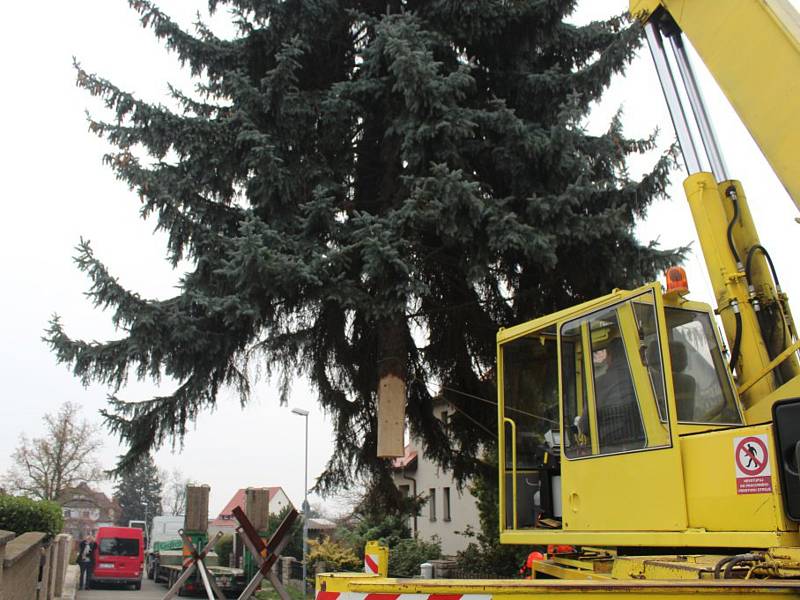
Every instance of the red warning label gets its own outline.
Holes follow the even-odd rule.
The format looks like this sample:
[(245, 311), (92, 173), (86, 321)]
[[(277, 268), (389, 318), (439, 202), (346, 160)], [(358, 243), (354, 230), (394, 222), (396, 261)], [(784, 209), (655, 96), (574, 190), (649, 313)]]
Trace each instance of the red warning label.
[(772, 493), (772, 485), (771, 469), (769, 461), (768, 441), (766, 433), (758, 435), (734, 438), (734, 453), (736, 472), (737, 494), (749, 494)]

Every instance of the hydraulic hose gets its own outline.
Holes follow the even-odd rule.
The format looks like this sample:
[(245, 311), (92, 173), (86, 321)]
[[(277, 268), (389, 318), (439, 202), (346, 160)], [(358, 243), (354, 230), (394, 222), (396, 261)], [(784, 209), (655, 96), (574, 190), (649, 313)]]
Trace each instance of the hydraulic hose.
[(770, 268), (776, 287), (776, 289), (780, 294), (781, 288), (775, 267), (770, 255), (766, 249), (761, 244), (756, 244), (750, 248), (747, 255), (745, 267), (745, 273), (748, 283), (751, 284), (751, 269), (753, 256), (759, 251), (762, 252), (766, 259)]
[(732, 300), (730, 305), (734, 312), (735, 322), (735, 333), (733, 347), (732, 345), (731, 357), (729, 367), (732, 373), (738, 360), (740, 354), (742, 335), (742, 319), (737, 300)]
[(762, 562), (765, 558), (762, 553), (745, 553), (726, 557), (720, 560), (714, 567), (714, 579), (727, 579), (731, 578), (733, 568), (742, 563), (747, 563)]
[(739, 218), (739, 212), (738, 197), (734, 187), (730, 186), (727, 190), (726, 194), (732, 203), (733, 209), (733, 215), (727, 227), (727, 239), (730, 250), (736, 261), (738, 269), (741, 269), (742, 263), (741, 258), (736, 249), (733, 239), (733, 227)]
[(728, 563), (733, 560), (737, 556), (729, 556), (722, 559), (715, 565), (714, 570), (714, 579), (719, 579), (722, 572), (722, 568)]
[[(761, 252), (767, 261), (774, 281), (777, 293), (781, 294), (781, 288), (776, 270), (772, 259), (768, 251), (761, 244), (756, 244), (750, 248), (747, 255), (745, 265), (745, 274), (748, 285), (751, 291), (751, 297), (754, 297), (754, 289), (751, 277), (752, 262), (753, 258), (757, 252)], [(788, 328), (788, 323), (783, 310), (778, 308), (781, 321), (783, 325), (782, 330), (782, 337), (781, 348), (786, 348), (786, 331)], [(767, 336), (767, 342), (769, 345), (774, 329), (774, 320), (773, 318), (772, 330)], [(759, 322), (761, 325), (761, 318)]]

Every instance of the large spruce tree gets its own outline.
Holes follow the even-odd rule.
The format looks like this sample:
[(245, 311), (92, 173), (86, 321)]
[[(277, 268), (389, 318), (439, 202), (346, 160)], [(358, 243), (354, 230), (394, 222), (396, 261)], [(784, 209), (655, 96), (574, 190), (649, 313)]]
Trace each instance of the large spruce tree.
[[(187, 33), (149, 1), (129, 0), (131, 6), (199, 80), (196, 93), (171, 89), (176, 108), (150, 104), (77, 65), (78, 84), (105, 101), (111, 118), (90, 120), (90, 129), (119, 148), (105, 159), (120, 178), (140, 194), (143, 217), (154, 215), (167, 236), (171, 262), (192, 261), (176, 297), (149, 300), (123, 288), (83, 241), (76, 261), (92, 280), (91, 297), (98, 306), (112, 307), (122, 339), (92, 344), (69, 337), (56, 317), (47, 335), (60, 361), (72, 365), (76, 376), (121, 388), (128, 374), (156, 379), (165, 374), (180, 382), (171, 394), (135, 404), (112, 397), (106, 421), (130, 446), (121, 468), (168, 439), (180, 439), (200, 412), (212, 408), (223, 385), (235, 388), (246, 403), (250, 389), (247, 365), (261, 362), (287, 386), (298, 372), (308, 376), (335, 426), (336, 449), (318, 485), (322, 491), (359, 475), (385, 473), (387, 461), (376, 458), (376, 388), (379, 377), (391, 371), (407, 382), (407, 419), (413, 433), (424, 440), (426, 452), (461, 475), (468, 473), (478, 445), (494, 431), (495, 408), (477, 398), (493, 398), (494, 337), (498, 329), (652, 277), (676, 256), (636, 240), (634, 222), (665, 189), (671, 158), (662, 155), (644, 177), (632, 180), (625, 165), (628, 155), (652, 150), (654, 139), (628, 139), (616, 117), (601, 136), (587, 134), (585, 117), (614, 74), (622, 72), (640, 44), (640, 31), (621, 17), (577, 27), (564, 20), (575, 10), (575, 0), (209, 0), (211, 12), (225, 4), (235, 20), (238, 35), (222, 40), (204, 25)], [(431, 396), (442, 389), (459, 410), (445, 430), (431, 414)]]
[(130, 520), (146, 520), (148, 532), (154, 516), (161, 515), (163, 511), (162, 502), (162, 482), (155, 464), (151, 455), (147, 454), (143, 456), (120, 474), (114, 488), (114, 499), (120, 506), (121, 512), (117, 520), (118, 525), (127, 526)]

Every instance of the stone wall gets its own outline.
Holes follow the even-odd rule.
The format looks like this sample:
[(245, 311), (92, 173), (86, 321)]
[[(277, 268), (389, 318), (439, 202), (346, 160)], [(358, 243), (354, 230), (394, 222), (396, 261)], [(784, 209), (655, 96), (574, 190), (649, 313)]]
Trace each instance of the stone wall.
[(38, 594), (37, 596), (39, 600), (52, 600), (51, 570), (54, 561), (53, 556), (54, 547), (50, 544), (40, 547), (40, 576), (38, 583)]
[(456, 577), (457, 563), (455, 560), (449, 559), (441, 559), (437, 560), (432, 560), (426, 561), (433, 566), (433, 577), (437, 579), (448, 579)]
[(6, 543), (13, 539), (14, 535), (13, 533), (8, 531), (0, 530), (0, 600), (2, 597), (3, 575), (3, 566), (5, 554)]
[(303, 582), (301, 577), (298, 573), (302, 567), (302, 562), (292, 557), (279, 557), (280, 569), (279, 578), (285, 587), (293, 587), (298, 590), (303, 591)]
[(42, 547), (46, 534), (35, 532), (29, 532), (21, 535), (7, 543), (3, 566), (2, 588), (0, 588), (0, 600), (35, 600), (37, 596), (37, 587), (42, 556)]
[(54, 566), (52, 570), (54, 579), (53, 592), (53, 597), (59, 597), (63, 595), (67, 568), (69, 563), (70, 554), (72, 543), (71, 536), (66, 534), (61, 534), (56, 537), (55, 543), (56, 553), (56, 558)]
[(53, 600), (65, 593), (64, 585), (69, 559), (71, 540), (69, 535), (61, 534), (47, 544), (45, 533), (31, 532), (13, 538), (13, 533), (0, 531), (0, 600)]

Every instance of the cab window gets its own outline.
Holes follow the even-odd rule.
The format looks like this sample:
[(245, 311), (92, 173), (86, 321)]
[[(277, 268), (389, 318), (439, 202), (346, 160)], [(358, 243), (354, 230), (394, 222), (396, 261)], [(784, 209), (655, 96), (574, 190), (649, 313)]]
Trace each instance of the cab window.
[(664, 394), (663, 372), (659, 352), (648, 357), (647, 346), (654, 342), (658, 348), (658, 337), (652, 291), (641, 296), (565, 323), (560, 331), (562, 393), (564, 401), (564, 431), (568, 433), (564, 452), (570, 458), (619, 453), (668, 446), (670, 442), (666, 400)]
[(743, 423), (737, 404), (725, 361), (715, 335), (710, 315), (706, 312), (675, 308), (666, 308), (665, 313), (669, 336), (669, 349), (672, 366), (672, 375), (675, 393), (678, 421), (683, 423), (724, 424), (737, 425)]

